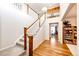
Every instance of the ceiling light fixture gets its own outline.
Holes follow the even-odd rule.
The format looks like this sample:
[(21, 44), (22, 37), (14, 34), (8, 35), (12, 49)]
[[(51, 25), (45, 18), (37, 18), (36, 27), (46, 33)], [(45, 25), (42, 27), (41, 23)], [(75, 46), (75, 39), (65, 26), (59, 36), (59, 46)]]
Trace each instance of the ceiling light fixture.
[(43, 12), (47, 12), (47, 7), (43, 7), (42, 10)]

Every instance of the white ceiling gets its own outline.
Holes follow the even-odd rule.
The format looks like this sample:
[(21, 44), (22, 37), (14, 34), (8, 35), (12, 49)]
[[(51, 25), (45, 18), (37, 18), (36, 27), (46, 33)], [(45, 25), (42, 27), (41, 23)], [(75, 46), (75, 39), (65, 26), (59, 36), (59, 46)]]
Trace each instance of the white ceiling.
[(72, 8), (70, 8), (70, 11), (68, 11), (65, 17), (67, 18), (72, 17), (76, 17), (77, 15), (77, 7), (75, 3), (74, 5), (73, 3)]
[(41, 9), (44, 7), (45, 7), (49, 8), (57, 5), (58, 7), (59, 3), (30, 3), (29, 6), (38, 13), (42, 13)]

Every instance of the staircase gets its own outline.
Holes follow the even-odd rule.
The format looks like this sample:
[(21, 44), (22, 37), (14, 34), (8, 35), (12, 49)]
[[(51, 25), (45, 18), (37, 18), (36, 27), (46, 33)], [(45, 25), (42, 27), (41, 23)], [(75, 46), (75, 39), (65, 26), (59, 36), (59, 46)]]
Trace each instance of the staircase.
[[(44, 15), (43, 13), (41, 16), (39, 15), (38, 19), (35, 21), (28, 28), (27, 27), (24, 27), (24, 33), (23, 36), (16, 42), (15, 46), (9, 48), (2, 51), (0, 51), (0, 55), (2, 55), (2, 56), (18, 56), (19, 55), (19, 56), (23, 56), (24, 53), (27, 56), (29, 55), (29, 56), (32, 56), (33, 53), (33, 37), (38, 34), (39, 31), (42, 26), (45, 22), (46, 19), (44, 19), (44, 21), (40, 24), (40, 21), (43, 21), (39, 19)], [(32, 35), (30, 35), (28, 34), (28, 31), (30, 29), (32, 30), (34, 28), (35, 30), (33, 31), (34, 33), (32, 33)], [(28, 53), (29, 50), (29, 53)], [(46, 14), (45, 15), (46, 16)], [(35, 26), (36, 26), (36, 27)], [(38, 27), (37, 26), (38, 26)], [(37, 28), (36, 27), (37, 27)], [(31, 33), (30, 33), (31, 34)]]
[[(33, 53), (33, 38), (34, 36), (37, 35), (41, 27), (42, 27), (42, 25), (44, 24), (46, 19), (42, 22), (42, 24), (40, 24), (40, 21), (41, 21), (40, 19), (44, 14), (39, 15), (38, 19), (32, 23), (28, 28), (25, 27), (24, 29), (26, 30), (24, 30), (24, 36), (22, 36), (23, 37), (16, 42), (16, 45), (20, 46), (20, 47), (26, 48), (25, 50), (27, 50), (29, 48), (29, 54), (30, 54), (29, 56), (32, 56)], [(28, 31), (30, 28), (33, 29), (34, 27), (33, 26), (37, 26), (37, 24), (36, 23), (39, 22), (38, 24), (40, 25), (38, 26), (37, 30), (34, 30), (34, 33), (32, 33), (32, 35), (28, 35)], [(21, 54), (22, 56), (23, 54), (27, 53), (24, 51), (24, 53)], [(32, 43), (31, 45), (30, 43)], [(26, 45), (23, 45), (26, 44)], [(27, 41), (25, 42), (25, 41)], [(25, 47), (25, 46), (27, 46)], [(30, 49), (32, 49), (30, 50)], [(36, 25), (35, 24), (36, 24)], [(32, 28), (33, 27), (33, 28)], [(27, 35), (28, 35), (28, 36)], [(27, 37), (26, 36), (27, 36)], [(32, 52), (32, 53), (31, 53)]]
[[(0, 56), (21, 56), (25, 53), (27, 53), (24, 55), (28, 56), (27, 52), (25, 52), (24, 48), (24, 36), (22, 36), (22, 38), (17, 41), (15, 45), (15, 46), (9, 48), (2, 51), (0, 51)], [(27, 39), (27, 50), (29, 46), (29, 41), (28, 40), (30, 39)]]
[[(33, 39), (32, 38), (33, 36), (37, 35), (38, 32), (39, 32), (40, 28), (43, 24), (45, 21), (42, 23), (42, 25), (40, 25), (40, 27), (36, 30), (36, 32), (34, 32), (32, 36), (29, 35), (27, 36), (27, 33), (26, 33), (27, 30), (24, 30), (25, 31), (24, 34), (26, 34), (26, 35), (24, 35), (16, 43), (15, 46), (9, 48), (2, 51), (0, 51), (0, 56), (24, 56), (25, 55), (25, 56), (28, 56), (29, 55), (29, 56), (32, 56), (33, 53)], [(31, 28), (33, 25), (35, 26), (34, 24), (38, 21), (39, 21), (39, 18), (28, 27), (28, 30), (31, 28), (32, 30), (33, 28)], [(40, 16), (40, 19), (43, 15)], [(24, 45), (25, 43), (26, 45)], [(24, 39), (26, 39), (24, 40)], [(26, 40), (26, 42), (25, 41)], [(25, 46), (27, 46), (25, 47)], [(27, 48), (25, 49), (25, 48)], [(39, 23), (38, 23), (39, 24)], [(26, 28), (26, 27), (25, 28)], [(25, 37), (26, 37), (26, 38)], [(29, 51), (30, 51), (30, 52)], [(29, 53), (28, 53), (29, 52)], [(31, 53), (32, 52), (32, 53)]]

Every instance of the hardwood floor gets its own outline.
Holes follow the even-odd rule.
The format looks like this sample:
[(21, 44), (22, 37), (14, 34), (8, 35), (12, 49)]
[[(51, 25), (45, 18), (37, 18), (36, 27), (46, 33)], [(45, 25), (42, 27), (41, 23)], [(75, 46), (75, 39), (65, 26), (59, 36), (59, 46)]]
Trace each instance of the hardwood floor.
[(72, 56), (72, 55), (69, 49), (66, 45), (67, 44), (63, 44), (63, 45), (58, 42), (59, 41), (51, 42), (53, 41), (49, 42), (48, 40), (45, 40), (38, 48), (33, 51), (33, 56)]

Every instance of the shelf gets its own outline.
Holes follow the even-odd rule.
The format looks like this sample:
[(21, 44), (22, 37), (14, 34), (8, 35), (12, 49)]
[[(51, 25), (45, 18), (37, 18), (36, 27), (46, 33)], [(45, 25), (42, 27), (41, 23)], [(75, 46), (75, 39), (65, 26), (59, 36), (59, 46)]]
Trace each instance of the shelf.
[(75, 26), (68, 26), (70, 27), (65, 26), (64, 28), (63, 26), (64, 33), (63, 31), (64, 35), (63, 33), (64, 37), (64, 41), (67, 43), (74, 44), (76, 44), (77, 36), (77, 27)]

